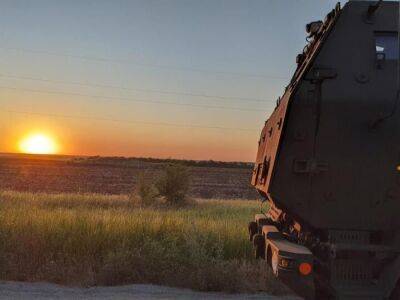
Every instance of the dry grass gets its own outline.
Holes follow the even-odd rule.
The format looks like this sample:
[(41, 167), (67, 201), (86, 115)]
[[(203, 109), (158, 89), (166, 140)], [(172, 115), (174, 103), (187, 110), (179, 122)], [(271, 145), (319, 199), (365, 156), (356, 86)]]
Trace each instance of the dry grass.
[(46, 281), (70, 285), (112, 285), (132, 283), (154, 283), (210, 291), (245, 292), (265, 291), (275, 294), (286, 293), (286, 289), (272, 277), (264, 263), (252, 259), (251, 246), (247, 239), (246, 223), (257, 210), (258, 205), (257, 201), (198, 200), (194, 206), (177, 209), (136, 209), (126, 196), (79, 195), (73, 194), (35, 194), (11, 192), (1, 192), (0, 199), (0, 280)]

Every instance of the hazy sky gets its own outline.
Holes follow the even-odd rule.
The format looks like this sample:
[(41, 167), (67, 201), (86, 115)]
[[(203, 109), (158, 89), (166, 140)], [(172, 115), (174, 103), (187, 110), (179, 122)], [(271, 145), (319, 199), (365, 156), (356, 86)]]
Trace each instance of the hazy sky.
[(275, 100), (281, 94), (295, 67), (295, 57), (305, 45), (305, 24), (310, 21), (322, 19), (337, 2), (329, 0), (255, 0), (249, 1), (189, 0), (131, 1), (71, 0), (67, 1), (39, 0), (34, 1), (0, 0), (0, 135), (0, 152), (14, 152), (21, 137), (31, 132), (43, 132), (56, 138), (62, 153), (69, 154), (139, 156), (252, 161), (255, 157), (259, 132), (263, 123), (273, 108)]

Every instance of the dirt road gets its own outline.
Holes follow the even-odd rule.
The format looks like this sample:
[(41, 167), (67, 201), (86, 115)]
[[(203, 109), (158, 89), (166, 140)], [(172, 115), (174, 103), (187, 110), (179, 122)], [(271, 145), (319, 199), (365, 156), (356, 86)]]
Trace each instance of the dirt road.
[(9, 282), (0, 282), (0, 299), (58, 299), (64, 300), (69, 299), (99, 299), (103, 300), (114, 299), (158, 299), (185, 299), (198, 300), (203, 299), (208, 300), (227, 299), (240, 300), (238, 299), (265, 300), (300, 300), (300, 298), (294, 297), (276, 297), (265, 294), (259, 294), (251, 295), (247, 294), (235, 295), (216, 293), (210, 293), (196, 292), (191, 290), (185, 289), (170, 288), (166, 287), (151, 285), (140, 285), (142, 284), (114, 287), (73, 288), (45, 283), (31, 283)]

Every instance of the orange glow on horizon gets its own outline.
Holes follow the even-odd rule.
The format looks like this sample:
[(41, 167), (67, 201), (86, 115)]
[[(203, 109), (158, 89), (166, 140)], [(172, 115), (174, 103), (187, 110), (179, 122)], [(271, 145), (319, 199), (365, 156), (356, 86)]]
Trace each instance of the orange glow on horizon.
[(42, 133), (35, 133), (25, 136), (19, 143), (19, 151), (23, 153), (32, 154), (58, 154), (58, 148), (57, 144), (53, 138), (46, 134)]

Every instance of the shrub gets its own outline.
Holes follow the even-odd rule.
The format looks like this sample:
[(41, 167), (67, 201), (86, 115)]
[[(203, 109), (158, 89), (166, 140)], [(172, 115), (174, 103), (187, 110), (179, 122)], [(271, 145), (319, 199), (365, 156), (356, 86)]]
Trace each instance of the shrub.
[(174, 205), (181, 205), (185, 203), (189, 187), (190, 182), (188, 169), (184, 166), (179, 164), (171, 164), (166, 166), (161, 175), (156, 182), (156, 186), (160, 195), (165, 197), (167, 204)]
[(138, 178), (138, 182), (137, 183), (135, 193), (134, 192), (131, 196), (131, 200), (135, 203), (134, 204), (142, 206), (151, 206), (155, 204), (157, 200), (158, 192), (156, 188), (150, 179), (146, 178), (144, 174), (140, 174)]

